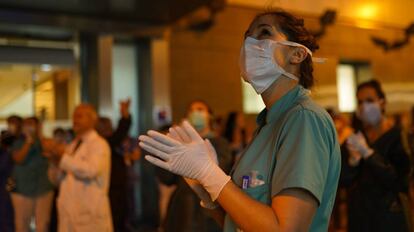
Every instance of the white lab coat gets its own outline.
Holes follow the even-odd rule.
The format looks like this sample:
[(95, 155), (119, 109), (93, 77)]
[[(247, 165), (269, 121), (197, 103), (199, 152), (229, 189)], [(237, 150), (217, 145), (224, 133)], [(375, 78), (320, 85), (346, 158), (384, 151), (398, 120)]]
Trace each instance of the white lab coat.
[(94, 131), (90, 131), (82, 137), (82, 143), (74, 153), (76, 145), (78, 141), (76, 140), (69, 145), (60, 163), (60, 168), (65, 173), (61, 181), (59, 195), (57, 202), (58, 212), (58, 226), (59, 232), (89, 232), (93, 231), (108, 232), (113, 231), (110, 207), (108, 195), (110, 176), (110, 148), (106, 141)]

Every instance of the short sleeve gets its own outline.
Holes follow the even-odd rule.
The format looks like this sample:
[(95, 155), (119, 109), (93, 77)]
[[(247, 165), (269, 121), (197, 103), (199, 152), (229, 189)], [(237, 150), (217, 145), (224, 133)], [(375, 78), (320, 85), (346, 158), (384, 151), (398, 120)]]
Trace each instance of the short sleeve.
[(286, 188), (298, 188), (306, 190), (316, 198), (319, 204), (321, 202), (329, 169), (330, 155), (334, 141), (334, 135), (332, 129), (332, 124), (324, 114), (315, 112), (303, 108), (292, 113), (285, 123), (280, 135), (280, 138), (276, 152), (276, 163), (272, 178), (272, 198)]

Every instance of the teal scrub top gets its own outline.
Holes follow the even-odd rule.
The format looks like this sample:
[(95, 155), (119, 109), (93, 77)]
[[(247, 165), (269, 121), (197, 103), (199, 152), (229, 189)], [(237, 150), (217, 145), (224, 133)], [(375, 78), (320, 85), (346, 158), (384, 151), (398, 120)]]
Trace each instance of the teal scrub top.
[[(40, 141), (36, 140), (34, 144), (30, 148), (28, 153), (24, 161), (20, 164), (15, 164), (14, 169), (12, 175), (16, 183), (16, 187), (15, 192), (23, 195), (29, 197), (36, 197), (53, 190), (53, 186), (49, 180), (48, 175), (48, 159), (42, 155), (42, 147)], [(20, 149), (25, 144), (25, 139), (21, 138), (14, 143), (12, 150), (14, 151)]]
[[(341, 167), (340, 149), (334, 125), (328, 113), (322, 108), (314, 103), (309, 96), (309, 91), (298, 85), (275, 103), (269, 110), (265, 109), (257, 117), (258, 126), (254, 139), (242, 155), (238, 163), (233, 167), (232, 176), (233, 182), (242, 188), (243, 176), (252, 176), (252, 171), (261, 184), (242, 190), (251, 197), (270, 206), (273, 198), (284, 189), (293, 188), (301, 188), (312, 194), (318, 202), (319, 206), (313, 219), (310, 231), (315, 232), (327, 231), (329, 220), (334, 203)], [(230, 217), (226, 214), (224, 228), (224, 232), (237, 231), (237, 227)]]

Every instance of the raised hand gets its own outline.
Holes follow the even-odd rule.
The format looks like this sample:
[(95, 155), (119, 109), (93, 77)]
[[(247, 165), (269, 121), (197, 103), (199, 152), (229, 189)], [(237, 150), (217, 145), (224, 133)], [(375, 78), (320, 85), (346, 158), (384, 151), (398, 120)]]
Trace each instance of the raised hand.
[(162, 134), (155, 131), (149, 131), (148, 136), (144, 135), (139, 137), (141, 147), (153, 155), (154, 156), (146, 155), (145, 159), (157, 166), (163, 168), (181, 176), (196, 180), (208, 191), (213, 201), (216, 199), (224, 186), (230, 179), (218, 166), (212, 157), (211, 159), (209, 154), (211, 151), (204, 141), (193, 127), (186, 121), (184, 121), (181, 127), (185, 133), (178, 132), (171, 137), (179, 136), (181, 139), (177, 140)]
[[(211, 198), (209, 194), (200, 183), (196, 180), (185, 177), (182, 177), (185, 181), (201, 200), (200, 205), (205, 208), (212, 209), (217, 208), (218, 204), (214, 202)], [(186, 130), (186, 128), (178, 126), (174, 126), (169, 129), (169, 133), (166, 135), (183, 143), (189, 143), (192, 141), (190, 136), (191, 132)], [(207, 139), (205, 139), (205, 145), (208, 149), (209, 153), (208, 152), (210, 158), (214, 163), (218, 165), (218, 161), (216, 152), (210, 141)]]
[(371, 156), (374, 152), (375, 151), (371, 148), (369, 146), (364, 136), (361, 132), (357, 132), (359, 133), (353, 134), (347, 139), (347, 146), (349, 150), (352, 150), (360, 153), (361, 157), (365, 159)]
[(130, 105), (130, 98), (127, 99), (122, 101), (120, 101), (120, 112), (122, 117), (124, 118), (129, 117), (130, 113), (129, 111)]

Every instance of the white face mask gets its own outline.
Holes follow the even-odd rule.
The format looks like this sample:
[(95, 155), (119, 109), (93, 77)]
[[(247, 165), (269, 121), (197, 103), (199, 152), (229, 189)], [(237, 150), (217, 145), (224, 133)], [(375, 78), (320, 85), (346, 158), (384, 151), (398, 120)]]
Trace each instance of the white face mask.
[(378, 125), (381, 120), (382, 116), (381, 108), (379, 104), (378, 103), (370, 102), (364, 102), (362, 106), (362, 109), (358, 111), (358, 115), (357, 115), (363, 122), (372, 126), (374, 126)]
[(188, 118), (190, 123), (194, 126), (196, 130), (200, 132), (206, 128), (207, 127), (208, 119), (208, 115), (206, 112), (200, 111), (194, 111), (190, 113)]
[(302, 45), (291, 41), (276, 41), (268, 39), (258, 40), (247, 36), (241, 49), (240, 58), (240, 62), (241, 74), (246, 81), (252, 85), (252, 86), (258, 94), (262, 94), (267, 88), (282, 75), (284, 75), (294, 80), (300, 80), (294, 75), (287, 72), (278, 64), (274, 58), (274, 50), (277, 45), (300, 47), (304, 48), (311, 57), (312, 53), (309, 49)]

